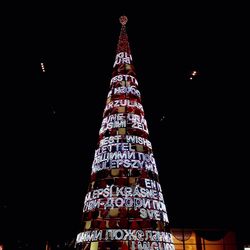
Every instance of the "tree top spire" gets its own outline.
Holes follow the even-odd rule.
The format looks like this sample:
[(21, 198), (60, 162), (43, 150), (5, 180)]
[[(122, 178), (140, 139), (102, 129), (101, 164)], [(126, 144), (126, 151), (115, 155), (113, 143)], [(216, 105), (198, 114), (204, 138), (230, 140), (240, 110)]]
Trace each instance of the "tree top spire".
[(123, 27), (124, 26), (125, 26), (128, 20), (127, 16), (123, 15), (124, 16), (120, 16), (119, 20)]

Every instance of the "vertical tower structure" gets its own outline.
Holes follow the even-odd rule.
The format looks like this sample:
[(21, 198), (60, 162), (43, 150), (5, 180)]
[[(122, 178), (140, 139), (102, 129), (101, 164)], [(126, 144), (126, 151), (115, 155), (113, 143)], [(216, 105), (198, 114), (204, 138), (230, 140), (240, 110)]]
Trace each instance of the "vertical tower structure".
[(120, 16), (121, 27), (111, 81), (99, 134), (99, 138), (93, 161), (90, 182), (83, 206), (82, 231), (77, 235), (76, 244), (77, 248), (83, 250), (97, 250), (101, 249), (116, 250), (149, 250), (153, 249), (166, 250), (175, 250), (169, 228), (169, 223), (166, 208), (151, 144), (147, 125), (141, 100), (141, 95), (139, 89), (126, 30), (127, 16)]

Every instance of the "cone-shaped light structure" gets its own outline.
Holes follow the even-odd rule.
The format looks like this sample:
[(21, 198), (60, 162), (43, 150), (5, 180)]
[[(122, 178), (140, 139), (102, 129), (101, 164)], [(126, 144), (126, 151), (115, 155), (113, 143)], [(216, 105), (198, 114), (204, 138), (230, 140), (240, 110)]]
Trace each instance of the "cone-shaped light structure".
[(126, 30), (127, 16), (120, 16), (121, 28), (110, 86), (101, 126), (99, 133), (99, 138), (93, 161), (91, 177), (88, 191), (85, 197), (83, 208), (82, 231), (77, 235), (76, 245), (78, 249), (91, 250), (105, 249), (112, 250), (149, 250), (153, 249), (166, 250), (173, 250), (174, 246), (169, 231), (169, 223), (165, 204), (159, 179), (156, 165), (149, 136), (147, 123), (144, 117), (144, 111), (141, 102), (141, 95), (139, 91)]

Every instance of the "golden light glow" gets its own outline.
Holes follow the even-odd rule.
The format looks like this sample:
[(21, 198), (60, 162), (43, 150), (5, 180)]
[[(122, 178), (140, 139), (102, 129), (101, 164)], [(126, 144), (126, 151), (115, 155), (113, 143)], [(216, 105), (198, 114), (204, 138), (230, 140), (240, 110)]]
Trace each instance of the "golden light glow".
[(237, 249), (236, 244), (235, 234), (231, 232), (229, 232), (220, 239), (218, 240), (208, 240), (197, 235), (194, 231), (190, 232), (188, 231), (184, 231), (181, 229), (174, 229), (172, 232), (175, 249), (176, 250), (196, 250), (198, 249), (197, 245), (200, 246), (200, 250), (235, 250)]
[(98, 242), (91, 242), (90, 250), (98, 250)]

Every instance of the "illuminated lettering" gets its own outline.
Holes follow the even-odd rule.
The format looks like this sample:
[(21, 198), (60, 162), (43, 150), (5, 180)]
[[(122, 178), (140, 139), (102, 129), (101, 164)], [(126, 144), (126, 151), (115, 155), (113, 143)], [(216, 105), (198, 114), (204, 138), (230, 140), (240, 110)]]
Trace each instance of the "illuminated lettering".
[(153, 180), (149, 179), (144, 179), (145, 183), (145, 187), (148, 188), (156, 189), (157, 190), (161, 192), (162, 191), (161, 187), (159, 183)]
[(111, 79), (110, 84), (110, 85), (115, 83), (118, 82), (126, 81), (126, 82), (128, 81), (134, 83), (136, 85), (138, 85), (138, 82), (136, 78), (131, 75), (126, 75), (122, 74), (120, 75), (115, 76)]
[[(135, 86), (129, 86), (127, 87), (124, 86), (116, 88), (113, 89), (113, 93), (114, 95), (125, 94), (132, 94), (139, 97), (141, 96), (139, 90), (136, 89)], [(111, 90), (108, 94), (108, 97), (110, 97), (112, 93), (112, 92)]]
[(125, 143), (115, 143), (107, 145), (102, 145), (104, 146), (100, 147), (96, 150), (95, 151), (95, 158), (101, 155), (102, 154), (109, 152), (120, 151), (135, 151), (135, 149), (133, 149), (131, 143), (123, 142)]
[(150, 210), (142, 208), (140, 210), (140, 217), (145, 219), (147, 218), (157, 220), (161, 220), (161, 215), (160, 211), (156, 210)]
[(111, 152), (107, 152), (102, 154), (96, 155), (93, 161), (92, 166), (92, 172), (96, 172), (105, 169), (119, 168), (123, 166), (123, 167), (128, 168), (144, 168), (147, 170), (154, 172), (158, 174), (157, 168), (156, 165), (155, 160), (152, 153), (150, 154), (146, 154), (139, 152), (131, 151), (127, 151), (120, 152), (122, 151)]
[(166, 249), (173, 250), (173, 242), (172, 235), (169, 233), (161, 231), (143, 230), (120, 229), (108, 229), (106, 230), (100, 230), (86, 231), (81, 233), (77, 235), (76, 242), (78, 243), (83, 242), (87, 242), (101, 240), (107, 240), (105, 241), (114, 240), (134, 241), (134, 247), (135, 245), (140, 243), (142, 247), (144, 243), (148, 246), (152, 247), (153, 246), (159, 246), (163, 247), (159, 249)]
[(88, 231), (80, 233), (77, 236), (76, 243), (78, 243), (86, 241), (93, 241), (102, 240), (102, 232), (104, 231), (100, 230), (96, 230), (92, 231)]
[(128, 143), (139, 144), (147, 147), (151, 149), (152, 149), (152, 146), (150, 141), (142, 137), (131, 135), (127, 135), (122, 137), (121, 135), (116, 135), (114, 136), (106, 137), (99, 141), (99, 147), (106, 146), (113, 144), (124, 142), (123, 143)]
[(147, 123), (145, 118), (143, 116), (135, 114), (129, 113), (126, 115), (122, 113), (118, 113), (118, 114), (109, 115), (103, 119), (100, 130), (99, 129), (99, 134), (103, 133), (108, 129), (126, 127), (130, 127), (140, 129), (148, 133)]
[[(166, 212), (165, 205), (163, 202), (158, 201), (151, 198), (147, 198), (133, 197), (133, 195), (131, 192), (130, 197), (126, 197), (125, 189), (117, 189), (115, 192), (121, 196), (119, 197), (112, 197), (95, 199), (86, 201), (84, 204), (83, 212), (84, 210), (84, 212), (93, 210), (97, 208), (105, 208), (103, 209), (112, 208), (117, 208), (122, 207), (139, 209), (142, 208), (146, 210), (140, 210), (140, 217), (143, 218), (149, 218), (153, 217), (157, 220), (162, 220), (166, 222), (168, 222), (168, 217)], [(122, 196), (121, 194), (125, 195), (124, 197), (120, 197)], [(151, 210), (148, 214), (147, 210)], [(87, 193), (91, 195), (91, 192)], [(158, 212), (154, 212), (156, 211), (160, 211)]]
[(123, 240), (127, 241), (128, 240), (136, 240), (137, 238), (136, 234), (136, 230), (129, 230), (131, 229), (127, 230), (126, 229), (124, 230), (125, 234)]
[(114, 67), (119, 64), (131, 64), (132, 60), (132, 56), (126, 52), (121, 52), (117, 54), (115, 60), (113, 67)]
[(104, 206), (104, 209), (110, 208), (114, 208), (114, 199), (112, 198), (108, 198), (107, 201)]
[(141, 104), (136, 101), (128, 99), (122, 99), (118, 100), (114, 100), (108, 103), (105, 108), (104, 110), (104, 114), (107, 110), (113, 109), (111, 108), (126, 107), (130, 107), (137, 108), (143, 112), (144, 112), (142, 104)]

